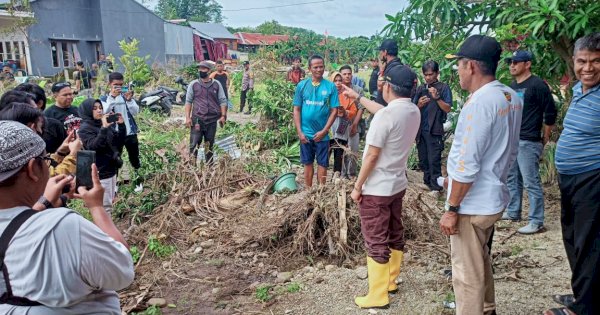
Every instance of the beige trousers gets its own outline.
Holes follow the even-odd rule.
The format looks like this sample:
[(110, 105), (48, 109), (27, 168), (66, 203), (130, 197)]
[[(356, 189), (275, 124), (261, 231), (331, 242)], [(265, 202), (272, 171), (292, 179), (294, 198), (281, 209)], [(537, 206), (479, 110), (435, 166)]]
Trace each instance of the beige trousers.
[(477, 315), (488, 314), (495, 310), (495, 295), (491, 261), (489, 256), (487, 243), (490, 236), (495, 222), (501, 218), (502, 213), (494, 215), (458, 215), (458, 225), (459, 233), (450, 237), (451, 245), (452, 275), (453, 284), (456, 301), (456, 315)]

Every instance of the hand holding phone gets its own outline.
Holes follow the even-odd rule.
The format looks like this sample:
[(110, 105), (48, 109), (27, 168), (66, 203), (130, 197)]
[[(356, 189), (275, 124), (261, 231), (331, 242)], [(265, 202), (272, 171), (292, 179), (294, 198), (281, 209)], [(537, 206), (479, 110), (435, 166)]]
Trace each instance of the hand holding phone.
[(98, 171), (94, 162), (88, 169), (90, 175), (92, 184), (90, 190), (86, 187), (82, 186), (77, 188), (77, 193), (74, 197), (82, 199), (87, 207), (91, 210), (94, 208), (103, 207), (103, 201), (104, 189), (101, 184), (99, 177)]
[(93, 185), (91, 170), (91, 166), (95, 163), (96, 153), (95, 151), (85, 150), (81, 150), (77, 153), (76, 176), (76, 185), (77, 189), (82, 186), (88, 189), (92, 189)]
[(119, 115), (117, 114), (109, 114), (107, 117), (107, 123), (111, 124), (117, 122), (119, 119)]

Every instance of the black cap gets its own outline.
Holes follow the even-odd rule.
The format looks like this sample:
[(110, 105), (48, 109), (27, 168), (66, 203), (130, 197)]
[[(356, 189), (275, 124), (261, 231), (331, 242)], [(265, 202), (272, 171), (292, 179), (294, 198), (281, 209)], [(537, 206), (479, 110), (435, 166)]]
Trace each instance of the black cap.
[(416, 73), (409, 67), (405, 65), (397, 65), (386, 71), (384, 78), (384, 80), (391, 83), (396, 86), (411, 89), (413, 88), (417, 79)]
[(509, 63), (513, 61), (518, 62), (522, 62), (531, 61), (533, 60), (533, 56), (531, 52), (523, 50), (516, 50), (511, 57), (505, 58), (505, 62)]
[(68, 82), (57, 82), (52, 85), (51, 90), (53, 93), (57, 93), (58, 92), (64, 88), (69, 87), (71, 87), (71, 84)]
[(466, 58), (481, 61), (492, 62), (497, 64), (500, 59), (502, 50), (501, 46), (497, 40), (491, 37), (483, 35), (473, 35), (466, 39), (460, 48), (458, 53), (445, 55), (447, 59)]
[(394, 56), (397, 56), (398, 52), (398, 46), (396, 41), (392, 39), (385, 39), (381, 44), (379, 48), (380, 51), (387, 51), (387, 54)]
[(249, 61), (245, 61), (244, 60), (243, 65), (249, 65), (250, 64)]

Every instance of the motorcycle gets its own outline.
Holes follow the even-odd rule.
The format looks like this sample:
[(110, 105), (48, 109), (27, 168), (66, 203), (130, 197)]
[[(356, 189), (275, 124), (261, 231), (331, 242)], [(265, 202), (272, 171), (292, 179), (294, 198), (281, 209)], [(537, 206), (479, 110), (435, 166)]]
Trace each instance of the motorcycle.
[[(170, 116), (173, 105), (182, 105), (183, 102), (177, 102), (177, 96), (180, 90), (171, 88), (164, 86), (159, 86), (156, 90), (146, 93), (142, 94), (139, 99), (139, 103), (144, 107), (148, 107), (151, 111)], [(177, 83), (181, 86), (184, 91), (188, 90), (187, 89), (187, 83), (185, 83), (181, 77), (177, 77), (175, 81)]]

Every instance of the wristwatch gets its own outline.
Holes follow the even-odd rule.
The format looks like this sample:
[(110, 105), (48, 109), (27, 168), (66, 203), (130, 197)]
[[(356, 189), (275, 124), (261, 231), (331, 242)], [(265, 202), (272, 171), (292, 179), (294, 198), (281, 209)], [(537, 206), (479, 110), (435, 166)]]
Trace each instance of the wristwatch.
[(460, 209), (460, 205), (455, 206), (450, 204), (451, 203), (447, 202), (445, 204), (445, 210), (451, 212), (458, 213), (459, 209)]
[(47, 209), (54, 208), (53, 204), (45, 197), (43, 196), (41, 196), (38, 200), (37, 202), (41, 204)]

